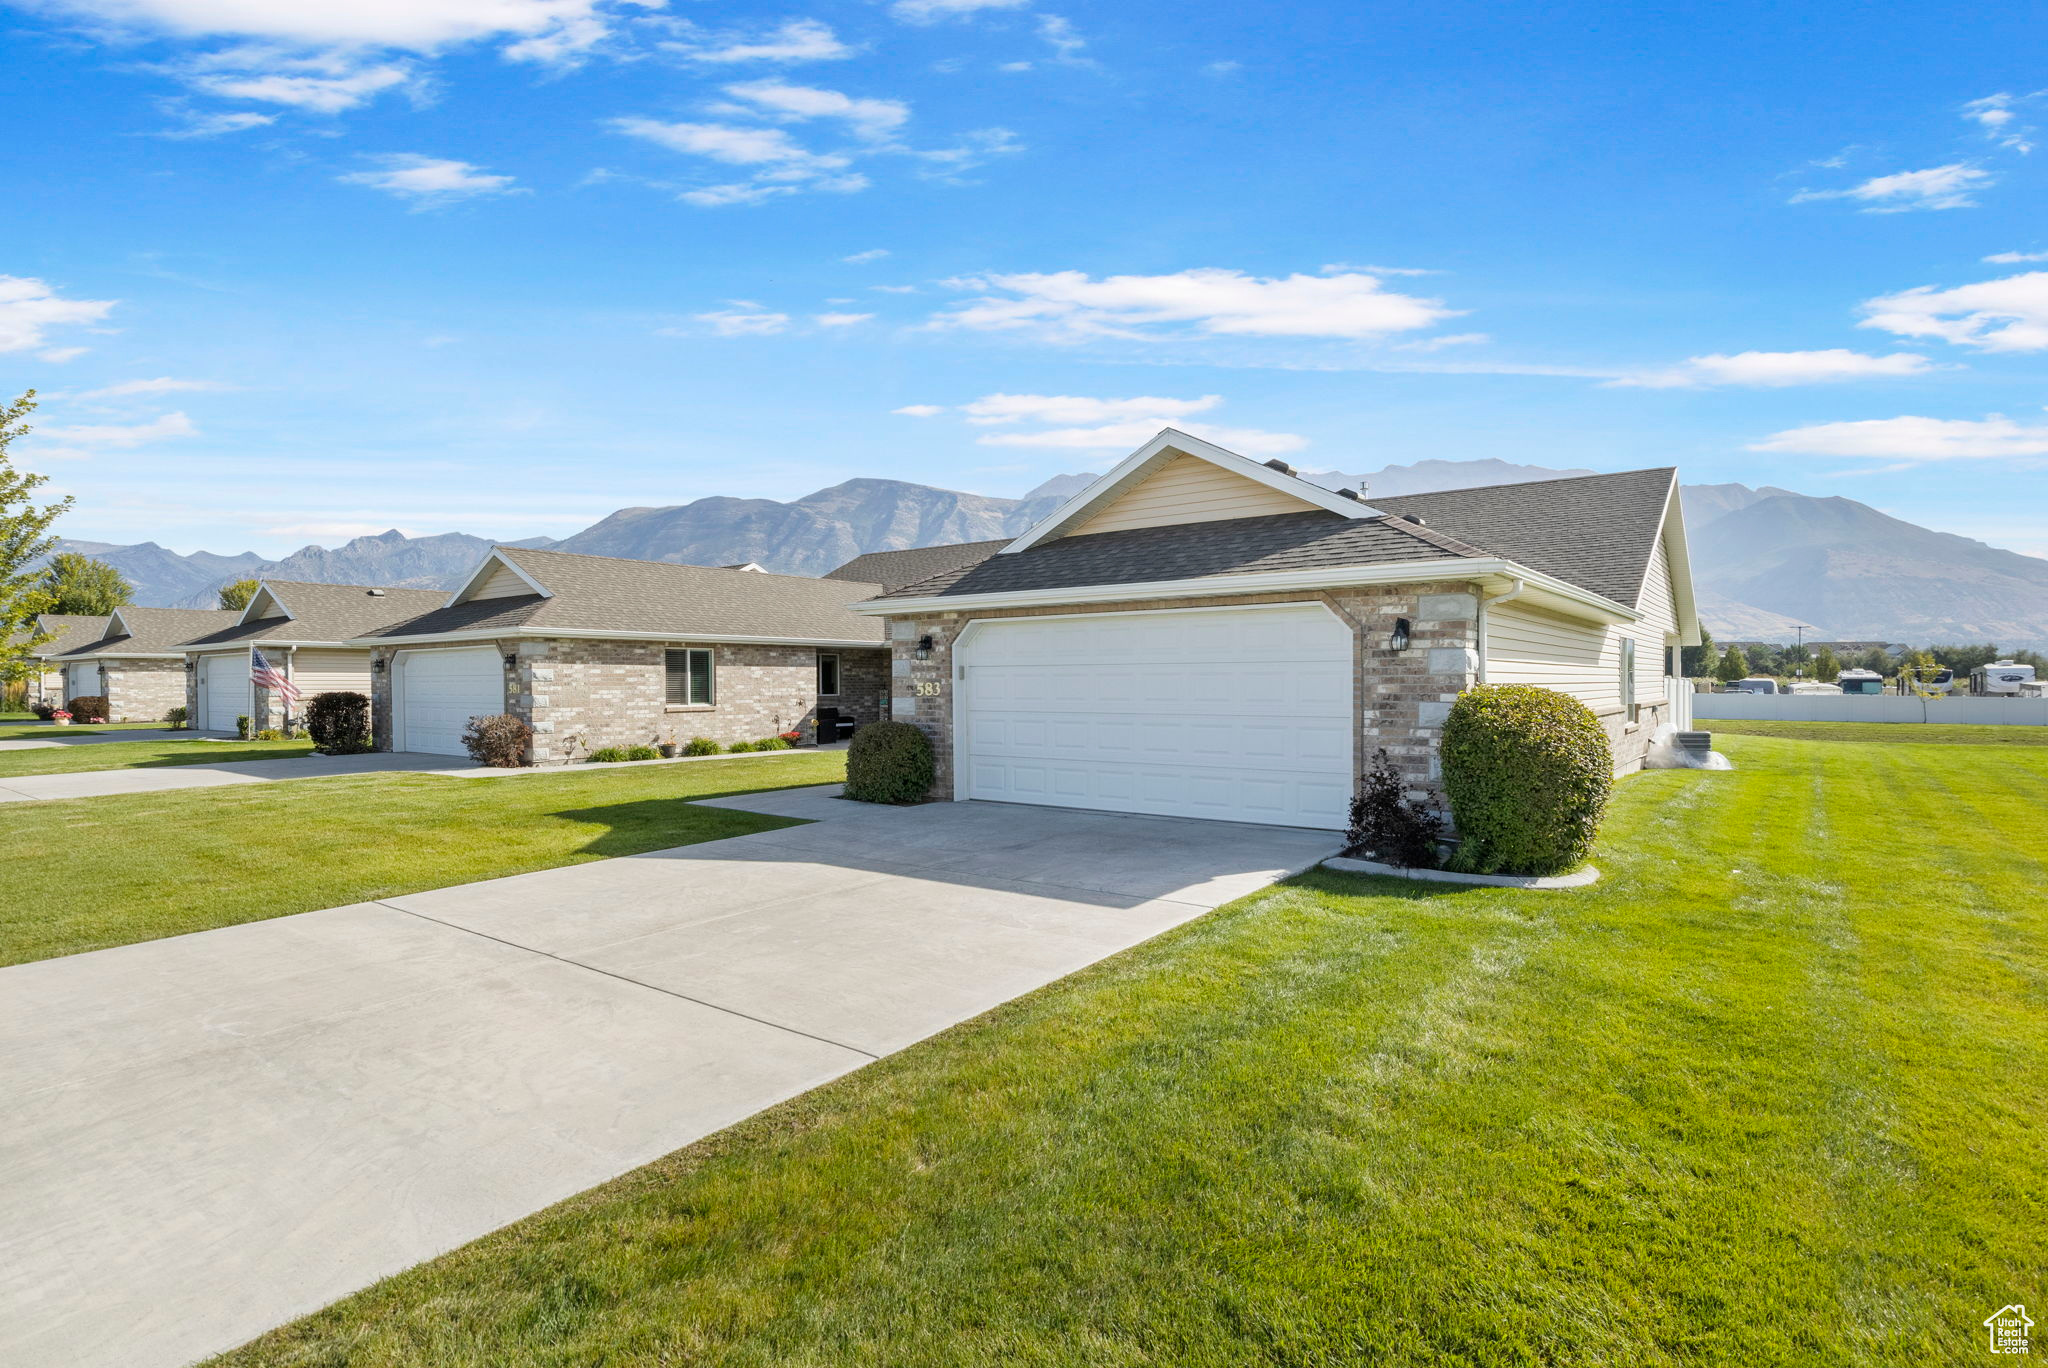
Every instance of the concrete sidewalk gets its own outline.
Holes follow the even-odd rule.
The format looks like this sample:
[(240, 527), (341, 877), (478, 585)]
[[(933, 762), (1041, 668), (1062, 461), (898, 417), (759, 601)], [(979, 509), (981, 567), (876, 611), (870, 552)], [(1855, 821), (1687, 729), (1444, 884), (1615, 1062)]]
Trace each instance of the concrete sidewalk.
[(83, 745), (144, 741), (152, 742), (171, 741), (224, 740), (231, 734), (179, 729), (143, 729), (98, 731), (69, 728), (51, 728), (68, 734), (44, 738), (0, 739), (0, 751), (60, 748)]
[(0, 778), (0, 803), (78, 798), (314, 778), (388, 771), (445, 771), (471, 768), (474, 763), (464, 758), (408, 753), (372, 753), (348, 756), (312, 755), (279, 759), (102, 770)]
[(980, 804), (871, 808), (807, 788), (719, 801), (720, 806), (813, 819), (814, 824), (0, 969), (0, 1094), (10, 1101), (0, 1146), (0, 1362), (12, 1368), (169, 1368), (224, 1349), (1143, 940), (1335, 851), (1334, 833)]

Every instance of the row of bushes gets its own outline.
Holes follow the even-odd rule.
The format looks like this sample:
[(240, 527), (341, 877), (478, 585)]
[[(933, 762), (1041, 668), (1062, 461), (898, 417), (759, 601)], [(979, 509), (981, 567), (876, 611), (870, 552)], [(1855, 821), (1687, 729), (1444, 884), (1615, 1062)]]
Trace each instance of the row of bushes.
[(671, 754), (698, 756), (786, 750), (793, 748), (794, 743), (786, 734), (757, 740), (735, 742), (725, 746), (710, 738), (697, 737), (679, 746), (659, 748), (649, 745), (603, 747), (592, 751), (587, 758), (588, 763), (613, 763), (659, 759)]

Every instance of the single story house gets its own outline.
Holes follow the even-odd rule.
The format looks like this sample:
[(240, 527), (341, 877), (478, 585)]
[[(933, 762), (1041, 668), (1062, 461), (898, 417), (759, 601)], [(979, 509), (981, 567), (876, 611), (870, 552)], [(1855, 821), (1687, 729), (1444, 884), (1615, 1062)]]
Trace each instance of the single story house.
[[(1361, 773), (1384, 747), (1418, 798), (1438, 792), (1440, 729), (1457, 694), (1481, 682), (1541, 684), (1585, 700), (1609, 732), (1620, 771), (1640, 767), (1653, 729), (1683, 709), (1675, 652), (1699, 639), (1676, 473), (1668, 468), (1378, 499), (1310, 484), (1279, 460), (1263, 464), (1169, 428), (1013, 541), (981, 545), (927, 577), (891, 587), (857, 609), (886, 623), (893, 657), (891, 713), (932, 737), (940, 767), (934, 795), (1340, 829)], [(892, 567), (869, 556), (864, 572), (889, 583)]]
[[(71, 694), (94, 694), (99, 686), (97, 662), (80, 661), (67, 665), (56, 659), (65, 653), (101, 639), (106, 635), (107, 615), (75, 615), (46, 613), (37, 615), (34, 635), (48, 634), (51, 639), (34, 648), (33, 654), (45, 666), (29, 679), (28, 698), (29, 703), (46, 702), (59, 707)], [(75, 679), (80, 686), (74, 689), (69, 686)]]
[(214, 731), (234, 731), (238, 716), (249, 716), (256, 731), (285, 725), (286, 713), (274, 691), (257, 687), (253, 680), (253, 652), (257, 650), (307, 697), (329, 691), (372, 692), (371, 650), (353, 642), (363, 634), (430, 610), (447, 600), (444, 590), (388, 588), (265, 579), (233, 623), (185, 642), (185, 702), (193, 726)]
[(107, 697), (110, 721), (163, 720), (171, 710), (186, 703), (184, 643), (193, 637), (228, 626), (239, 616), (238, 610), (208, 610), (126, 606), (116, 609), (107, 619), (102, 636), (52, 658), (65, 672), (66, 699), (95, 693)]
[(540, 766), (573, 763), (600, 748), (686, 742), (699, 735), (725, 744), (811, 728), (826, 713), (858, 723), (880, 719), (887, 705), (889, 661), (882, 623), (850, 607), (881, 592), (881, 584), (772, 574), (754, 569), (693, 566), (500, 546), (493, 549), (460, 587), (429, 611), (365, 634), (353, 643), (372, 652), (373, 736), (378, 749), (462, 755), (461, 733), (473, 716), (510, 713), (534, 728), (531, 760)]

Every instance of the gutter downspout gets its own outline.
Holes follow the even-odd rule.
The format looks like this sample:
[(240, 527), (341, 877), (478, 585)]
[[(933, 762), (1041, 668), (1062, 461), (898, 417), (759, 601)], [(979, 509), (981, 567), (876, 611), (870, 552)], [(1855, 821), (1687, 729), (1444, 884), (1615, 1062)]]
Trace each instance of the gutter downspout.
[(1477, 613), (1478, 657), (1478, 683), (1487, 684), (1490, 653), (1490, 643), (1488, 610), (1491, 605), (1510, 601), (1522, 595), (1526, 588), (1526, 581), (1518, 577), (1513, 579), (1511, 587), (1497, 595), (1480, 598)]

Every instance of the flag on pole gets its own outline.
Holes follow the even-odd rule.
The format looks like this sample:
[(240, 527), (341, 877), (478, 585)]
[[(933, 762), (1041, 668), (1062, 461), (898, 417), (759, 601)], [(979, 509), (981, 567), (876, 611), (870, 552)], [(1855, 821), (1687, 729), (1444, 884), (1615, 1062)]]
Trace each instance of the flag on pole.
[(277, 692), (288, 707), (301, 696), (301, 692), (284, 673), (271, 664), (259, 649), (252, 649), (252, 680), (257, 686)]

